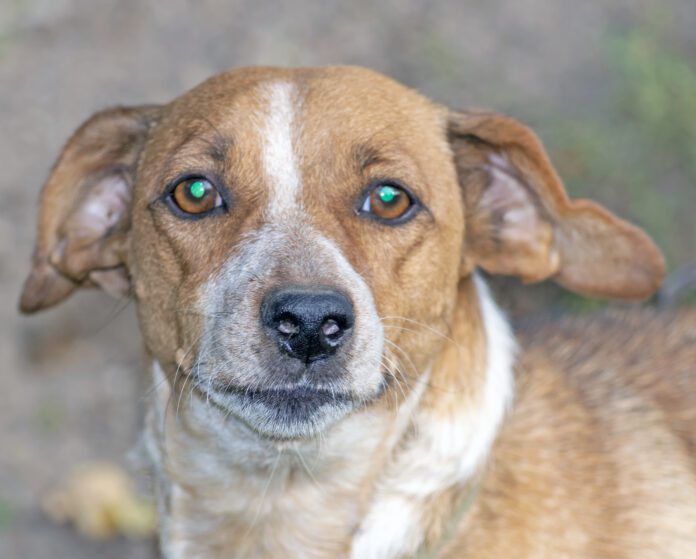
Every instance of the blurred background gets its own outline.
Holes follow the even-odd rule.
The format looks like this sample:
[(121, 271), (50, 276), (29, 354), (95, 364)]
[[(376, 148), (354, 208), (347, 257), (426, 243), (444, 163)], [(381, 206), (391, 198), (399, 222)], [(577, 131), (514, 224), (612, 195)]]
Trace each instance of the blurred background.
[[(120, 539), (106, 543), (86, 540), (67, 527), (53, 525), (40, 510), (40, 498), (79, 464), (97, 459), (126, 464), (128, 452), (137, 440), (146, 381), (140, 371), (140, 343), (132, 305), (95, 293), (82, 293), (55, 310), (30, 318), (17, 316), (16, 302), (33, 247), (37, 194), (64, 140), (92, 112), (114, 104), (160, 103), (169, 100), (216, 72), (240, 65), (284, 65), (361, 64), (382, 71), (437, 100), (458, 107), (485, 107), (507, 112), (531, 124), (542, 136), (572, 196), (590, 196), (646, 229), (663, 249), (672, 274), (696, 262), (696, 10), (693, 0), (578, 2), (574, 0), (354, 0), (350, 2), (235, 0), (0, 0), (0, 256), (0, 558), (152, 558), (151, 542)], [(521, 292), (507, 281), (505, 301), (515, 316), (549, 309), (585, 313), (598, 305), (544, 284)]]

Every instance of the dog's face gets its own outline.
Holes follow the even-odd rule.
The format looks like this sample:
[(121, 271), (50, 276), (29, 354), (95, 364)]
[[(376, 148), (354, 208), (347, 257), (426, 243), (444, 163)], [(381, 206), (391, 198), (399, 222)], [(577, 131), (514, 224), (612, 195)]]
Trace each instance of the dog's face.
[(163, 366), (177, 392), (186, 388), (264, 436), (279, 439), (311, 436), (355, 410), (393, 394), (396, 400), (437, 354), (454, 312), (459, 282), (479, 266), (492, 273), (514, 274), (531, 281), (552, 277), (572, 289), (586, 293), (630, 297), (647, 295), (661, 278), (660, 255), (644, 234), (591, 203), (569, 201), (534, 134), (510, 118), (484, 113), (454, 113), (373, 72), (356, 68), (328, 68), (313, 70), (243, 69), (217, 76), (166, 106), (111, 110), (93, 117), (71, 138), (44, 191), (34, 267), (21, 302), (27, 312), (54, 305), (80, 285), (98, 285), (110, 291), (134, 293), (148, 350)]
[[(260, 72), (225, 75), (203, 85), (175, 103), (162, 117), (143, 156), (133, 207), (133, 235), (153, 242), (134, 244), (133, 279), (146, 336), (156, 357), (166, 364), (175, 355), (205, 398), (262, 433), (276, 438), (309, 435), (354, 409), (379, 398), (389, 381), (384, 377), (396, 350), (384, 346), (399, 342), (393, 328), (401, 323), (388, 317), (401, 316), (440, 328), (452, 310), (459, 266), (448, 256), (460, 252), (463, 220), (458, 183), (443, 129), (444, 113), (409, 90), (377, 76), (353, 72), (306, 73)], [(438, 294), (434, 301), (410, 296), (428, 290)], [(422, 356), (413, 351), (411, 367), (423, 367)]]

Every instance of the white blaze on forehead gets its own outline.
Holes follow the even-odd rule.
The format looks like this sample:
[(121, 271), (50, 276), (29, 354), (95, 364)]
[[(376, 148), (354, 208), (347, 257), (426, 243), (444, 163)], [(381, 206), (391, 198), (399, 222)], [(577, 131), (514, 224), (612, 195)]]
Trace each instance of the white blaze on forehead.
[(293, 145), (293, 136), (295, 116), (294, 98), (295, 94), (295, 89), (292, 84), (285, 82), (275, 82), (264, 85), (267, 104), (264, 113), (264, 124), (262, 130), (263, 154), (263, 166), (269, 186), (269, 200), (268, 211), (269, 217), (279, 217), (296, 207), (299, 203), (300, 176), (297, 164), (297, 160)]

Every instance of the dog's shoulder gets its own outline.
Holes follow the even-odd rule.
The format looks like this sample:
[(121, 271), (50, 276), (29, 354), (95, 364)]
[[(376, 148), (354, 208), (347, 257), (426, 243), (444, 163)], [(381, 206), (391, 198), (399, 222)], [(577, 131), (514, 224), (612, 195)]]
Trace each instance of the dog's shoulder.
[[(479, 501), (455, 546), (478, 558), (570, 556), (581, 557), (632, 558), (655, 557), (656, 548), (664, 558), (692, 556), (696, 542), (693, 537), (696, 511), (696, 309), (662, 313), (649, 310), (611, 311), (580, 317), (532, 319), (515, 325), (520, 345), (516, 374), (516, 399), (490, 458)], [(453, 544), (451, 557), (460, 557)]]
[(613, 423), (619, 418), (646, 408), (665, 422), (687, 445), (690, 454), (696, 458), (696, 308), (684, 308), (672, 311), (659, 311), (651, 309), (609, 310), (584, 316), (555, 319), (546, 317), (520, 322), (518, 329), (522, 351), (519, 370), (521, 390), (539, 374), (539, 369), (549, 370), (561, 377), (559, 381), (577, 397), (585, 408)]

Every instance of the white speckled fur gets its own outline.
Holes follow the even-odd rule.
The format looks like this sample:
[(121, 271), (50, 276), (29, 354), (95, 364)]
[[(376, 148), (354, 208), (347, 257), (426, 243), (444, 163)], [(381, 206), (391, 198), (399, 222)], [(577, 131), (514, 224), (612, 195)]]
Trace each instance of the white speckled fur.
[(487, 361), (485, 379), (479, 405), (472, 408), (462, 408), (457, 415), (445, 420), (433, 417), (428, 409), (417, 410), (414, 420), (416, 436), (404, 450), (399, 453), (381, 479), (370, 511), (364, 521), (353, 545), (351, 559), (389, 559), (401, 557), (415, 552), (425, 536), (422, 515), (427, 502), (434, 496), (456, 485), (466, 482), (486, 459), (506, 412), (512, 400), (514, 387), (513, 366), (516, 344), (510, 328), (482, 279), (476, 275), (475, 279), (486, 337)]

